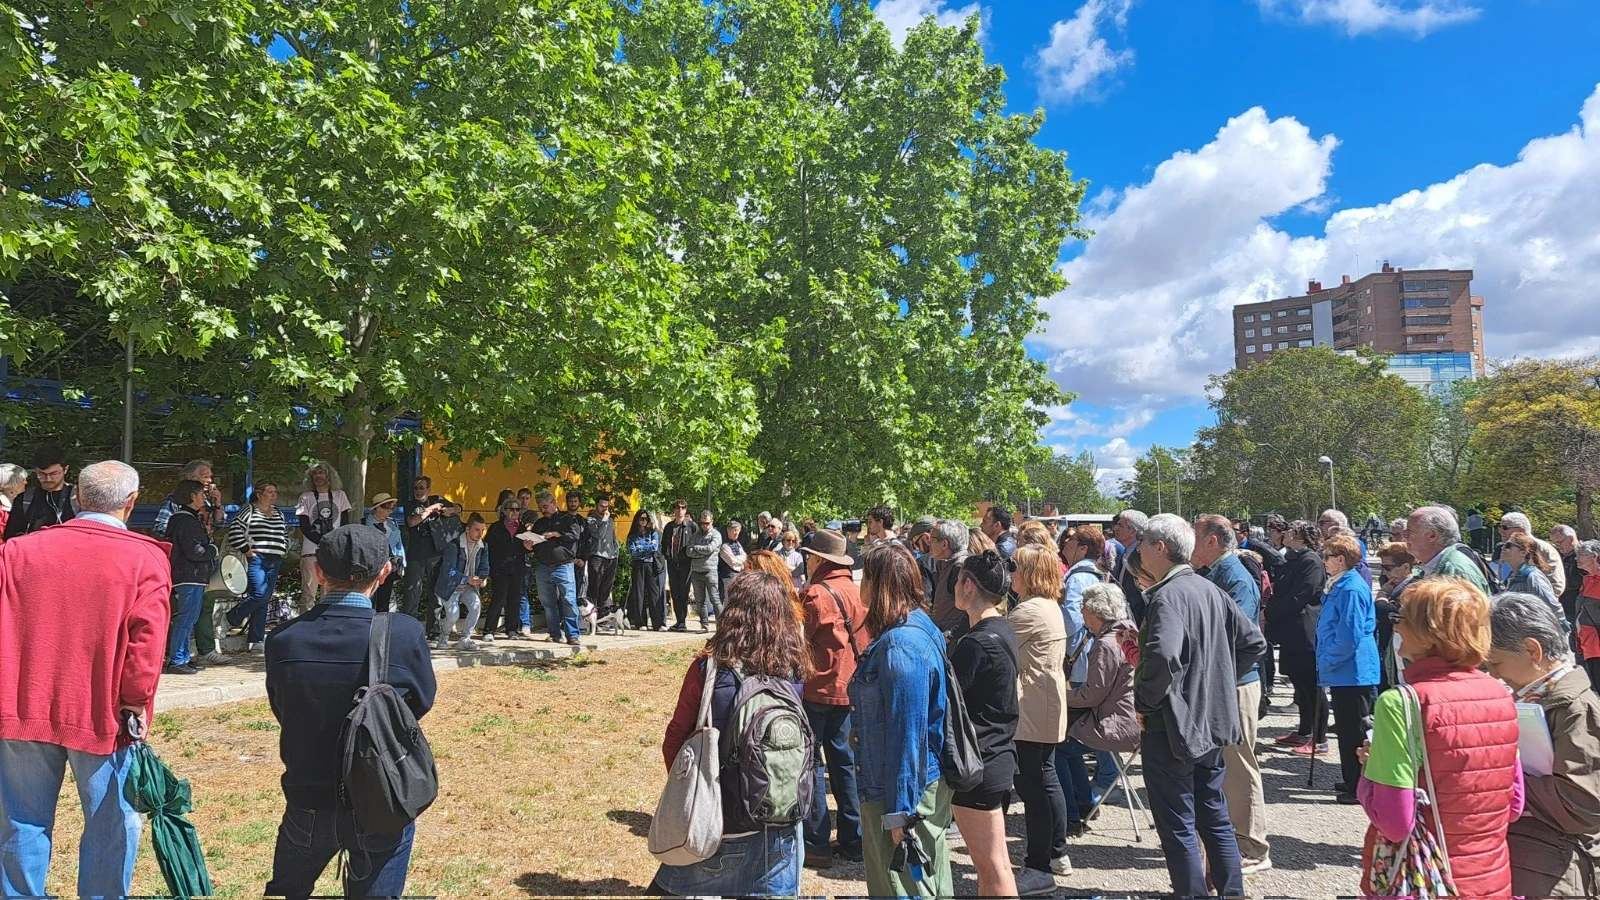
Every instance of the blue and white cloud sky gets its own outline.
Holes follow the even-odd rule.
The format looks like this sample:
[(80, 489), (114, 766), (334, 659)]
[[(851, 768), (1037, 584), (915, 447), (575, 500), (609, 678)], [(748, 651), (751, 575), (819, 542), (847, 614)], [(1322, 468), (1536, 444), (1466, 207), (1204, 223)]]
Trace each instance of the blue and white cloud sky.
[(1086, 223), (1098, 236), (1065, 249), (1062, 267), (1072, 286), (1042, 302), (1052, 319), (1029, 347), (1080, 400), (1054, 411), (1044, 440), (1062, 450), (1095, 452), (1105, 487), (1112, 488), (1149, 444), (1184, 445), (1209, 421), (1205, 381), (1231, 366), (1231, 305), (1303, 292), (1309, 279), (1332, 283), (1372, 271), (1385, 260), (1404, 267), (1473, 267), (1475, 292), (1485, 296), (1486, 350), (1491, 357), (1563, 355), (1600, 350), (1600, 1), (1583, 0), (878, 0), (876, 13), (897, 36), (931, 14), (947, 25), (978, 14), (987, 56), (1006, 67), (1011, 108), (1047, 111), (1040, 144), (1068, 151), (1075, 174), (1091, 181)]

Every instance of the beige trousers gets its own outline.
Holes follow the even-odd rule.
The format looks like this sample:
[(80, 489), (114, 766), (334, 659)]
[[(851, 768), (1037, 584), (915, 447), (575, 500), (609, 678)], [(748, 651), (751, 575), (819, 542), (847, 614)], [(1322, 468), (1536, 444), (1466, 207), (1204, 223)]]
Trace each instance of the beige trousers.
[(1260, 681), (1236, 686), (1239, 716), (1243, 739), (1240, 744), (1224, 748), (1223, 757), (1225, 766), (1224, 791), (1241, 856), (1260, 860), (1268, 855), (1264, 792), (1260, 767), (1255, 748), (1259, 717)]

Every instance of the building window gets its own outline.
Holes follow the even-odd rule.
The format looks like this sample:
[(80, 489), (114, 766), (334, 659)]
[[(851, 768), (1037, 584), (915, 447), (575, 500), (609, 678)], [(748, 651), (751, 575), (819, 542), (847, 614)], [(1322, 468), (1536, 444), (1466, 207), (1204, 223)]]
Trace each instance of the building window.
[(1408, 345), (1445, 343), (1447, 336), (1441, 333), (1433, 334), (1409, 335), (1405, 338)]
[(1289, 330), (1288, 326), (1278, 326), (1277, 331), (1280, 334), (1288, 334)]
[(1448, 291), (1450, 286), (1449, 282), (1437, 280), (1424, 280), (1412, 281), (1408, 280), (1402, 282), (1402, 293)]
[(1296, 326), (1296, 332), (1308, 332), (1313, 330), (1313, 327), (1311, 323), (1301, 323)]
[(1273, 351), (1273, 346), (1270, 343), (1262, 345), (1262, 353), (1269, 353)]
[(1246, 329), (1243, 335), (1247, 338), (1253, 338), (1257, 335), (1255, 329)]
[(1275, 313), (1278, 318), (1282, 318), (1287, 317), (1287, 310), (1279, 310)]
[(1300, 340), (1297, 345), (1298, 347), (1305, 348), (1311, 347), (1313, 344), (1312, 340), (1305, 339), (1307, 340)]
[(1449, 297), (1406, 297), (1403, 302), (1404, 309), (1435, 308), (1449, 307), (1451, 303)]
[(1256, 345), (1246, 345), (1245, 350), (1246, 354), (1254, 354), (1256, 351)]
[(1289, 346), (1289, 342), (1284, 341), (1278, 343), (1278, 349), (1287, 349)]
[(1403, 323), (1406, 327), (1427, 326), (1450, 326), (1453, 318), (1448, 314), (1438, 314), (1434, 315), (1404, 316)]
[(1253, 314), (1248, 314), (1243, 317), (1243, 321), (1247, 323), (1253, 322), (1255, 318)]
[(1312, 311), (1308, 308), (1301, 308), (1296, 310), (1296, 316), (1309, 316)]

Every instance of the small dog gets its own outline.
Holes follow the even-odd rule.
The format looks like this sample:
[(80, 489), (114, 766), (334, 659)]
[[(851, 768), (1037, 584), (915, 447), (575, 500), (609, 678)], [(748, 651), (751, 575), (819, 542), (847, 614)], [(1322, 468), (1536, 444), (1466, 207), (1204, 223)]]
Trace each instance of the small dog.
[(599, 624), (607, 628), (608, 632), (613, 635), (620, 636), (628, 629), (628, 621), (621, 606), (614, 606), (606, 616), (599, 620)]

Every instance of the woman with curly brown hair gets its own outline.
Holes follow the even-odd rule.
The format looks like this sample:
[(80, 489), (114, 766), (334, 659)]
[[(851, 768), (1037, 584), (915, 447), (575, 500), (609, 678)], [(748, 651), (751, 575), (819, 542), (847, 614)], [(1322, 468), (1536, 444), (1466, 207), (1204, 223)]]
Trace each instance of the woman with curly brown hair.
[[(801, 682), (811, 673), (810, 657), (793, 614), (793, 589), (788, 580), (762, 571), (746, 571), (728, 584), (727, 601), (719, 616), (718, 629), (688, 669), (661, 748), (669, 770), (680, 750), (697, 726), (709, 658), (715, 661), (716, 680), (711, 701), (711, 723), (720, 730), (728, 727), (740, 677), (761, 675), (792, 682), (798, 700)], [(768, 828), (749, 833), (725, 834), (717, 853), (705, 861), (685, 866), (661, 865), (651, 887), (652, 893), (682, 896), (792, 896), (798, 893), (802, 854), (800, 826)], [(738, 797), (736, 784), (723, 783), (724, 800)]]

